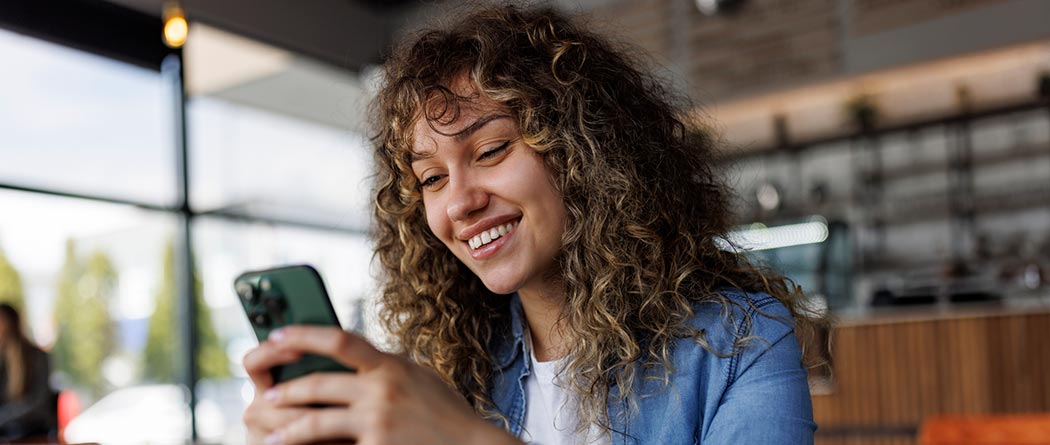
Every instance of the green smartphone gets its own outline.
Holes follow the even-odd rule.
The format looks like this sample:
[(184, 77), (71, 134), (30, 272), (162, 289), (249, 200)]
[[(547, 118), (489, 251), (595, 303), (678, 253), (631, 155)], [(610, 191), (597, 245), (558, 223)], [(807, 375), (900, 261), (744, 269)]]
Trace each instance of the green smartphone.
[[(234, 288), (257, 338), (261, 342), (267, 339), (272, 331), (288, 325), (312, 325), (341, 327), (320, 275), (314, 268), (308, 265), (293, 265), (258, 271), (245, 272), (235, 279)], [(306, 354), (294, 363), (278, 366), (271, 370), (275, 383), (282, 382), (314, 372), (353, 372), (355, 371), (325, 356)]]

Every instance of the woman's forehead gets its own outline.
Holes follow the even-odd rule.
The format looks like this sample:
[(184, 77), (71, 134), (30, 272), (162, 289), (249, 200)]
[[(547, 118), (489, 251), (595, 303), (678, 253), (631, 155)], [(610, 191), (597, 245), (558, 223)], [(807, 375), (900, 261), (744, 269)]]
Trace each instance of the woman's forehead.
[(420, 113), (413, 125), (411, 144), (412, 152), (422, 154), (432, 153), (437, 148), (436, 144), (441, 141), (454, 139), (482, 123), (499, 118), (511, 116), (508, 107), (485, 97), (476, 95), (472, 97), (457, 97), (454, 103), (446, 104), (449, 108), (438, 114)]

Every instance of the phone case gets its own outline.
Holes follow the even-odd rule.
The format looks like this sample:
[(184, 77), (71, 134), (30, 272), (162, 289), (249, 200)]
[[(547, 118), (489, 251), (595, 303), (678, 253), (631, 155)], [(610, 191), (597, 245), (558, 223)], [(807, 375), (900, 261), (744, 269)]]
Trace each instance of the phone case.
[[(261, 342), (268, 338), (271, 331), (289, 325), (301, 325), (340, 326), (319, 273), (310, 265), (295, 265), (259, 271), (245, 272), (234, 281), (235, 290), (257, 338)], [(314, 372), (352, 372), (354, 371), (327, 357), (308, 354), (293, 363), (276, 367), (272, 371), (274, 382), (282, 382)]]

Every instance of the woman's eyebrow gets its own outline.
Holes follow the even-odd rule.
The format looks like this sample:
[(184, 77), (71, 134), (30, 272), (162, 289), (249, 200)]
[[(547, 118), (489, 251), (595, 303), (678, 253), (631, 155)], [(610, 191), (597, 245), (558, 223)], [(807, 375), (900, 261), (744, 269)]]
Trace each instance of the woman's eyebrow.
[(479, 130), (488, 123), (499, 119), (508, 118), (511, 116), (504, 114), (493, 114), (480, 117), (472, 123), (456, 133), (449, 134), (448, 136), (452, 136), (457, 142), (461, 142), (466, 139)]
[[(493, 121), (512, 117), (506, 114), (493, 114), (480, 117), (472, 123), (459, 131), (454, 133), (444, 134), (446, 136), (453, 137), (456, 142), (461, 142), (469, 137), (487, 124)], [(409, 164), (432, 157), (434, 153), (420, 153), (412, 150)]]

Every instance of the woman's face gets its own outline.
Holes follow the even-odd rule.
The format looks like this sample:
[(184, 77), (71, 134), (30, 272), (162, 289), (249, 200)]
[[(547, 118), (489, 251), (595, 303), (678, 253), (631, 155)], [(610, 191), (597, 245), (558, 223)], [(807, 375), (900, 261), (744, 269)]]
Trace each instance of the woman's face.
[(565, 209), (561, 194), (555, 188), (542, 156), (523, 142), (515, 119), (502, 107), (490, 100), (477, 99), (470, 103), (462, 103), (459, 118), (447, 125), (422, 119), (415, 124), (412, 169), (420, 183), (429, 228), (450, 250), (480, 278), (489, 290), (502, 295), (526, 288), (543, 289), (548, 288), (565, 228)]

